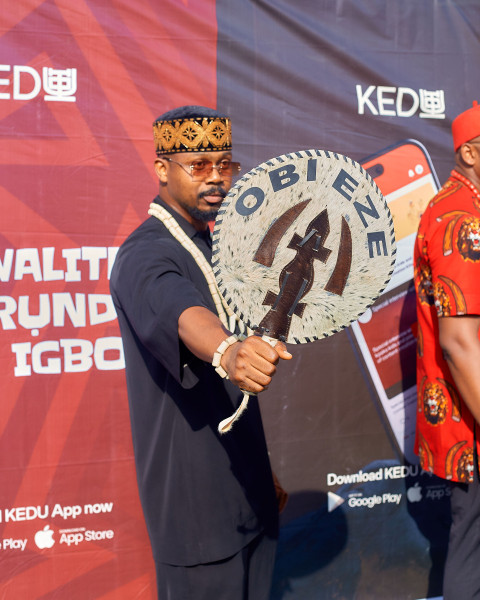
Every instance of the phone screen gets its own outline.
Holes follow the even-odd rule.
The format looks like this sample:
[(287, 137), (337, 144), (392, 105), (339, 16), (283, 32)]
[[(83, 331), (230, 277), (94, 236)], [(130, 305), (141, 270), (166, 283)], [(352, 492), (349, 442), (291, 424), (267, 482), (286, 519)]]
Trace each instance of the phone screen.
[(395, 287), (413, 278), (413, 250), (420, 217), (429, 201), (433, 198), (439, 188), (433, 166), (425, 148), (420, 143), (409, 140), (386, 150), (372, 158), (366, 160), (361, 164), (375, 180), (386, 200), (393, 218), (397, 248), (397, 256), (395, 270), (386, 291)]
[(438, 181), (426, 149), (419, 142), (408, 140), (386, 149), (362, 161), (363, 166), (375, 180), (386, 200), (392, 214), (397, 246), (397, 257), (394, 272), (386, 289), (373, 305), (351, 327), (379, 401), (379, 405), (387, 419), (396, 446), (410, 463), (419, 462), (413, 451), (416, 419), (416, 322), (415, 291), (413, 281), (413, 250), (420, 217), (428, 203), (438, 190)]

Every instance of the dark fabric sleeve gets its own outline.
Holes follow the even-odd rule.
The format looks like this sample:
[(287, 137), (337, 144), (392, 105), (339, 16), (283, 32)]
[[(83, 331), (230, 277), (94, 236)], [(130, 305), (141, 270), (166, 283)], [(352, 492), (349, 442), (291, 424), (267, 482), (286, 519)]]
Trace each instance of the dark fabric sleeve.
[(201, 306), (208, 308), (202, 295), (192, 281), (185, 274), (188, 270), (184, 252), (172, 241), (164, 239), (149, 243), (141, 242), (121, 250), (117, 256), (111, 282), (112, 296), (139, 340), (148, 350), (171, 374), (183, 387), (190, 387), (197, 381), (187, 366), (193, 356), (182, 344), (178, 336), (178, 320), (183, 311), (190, 307)]

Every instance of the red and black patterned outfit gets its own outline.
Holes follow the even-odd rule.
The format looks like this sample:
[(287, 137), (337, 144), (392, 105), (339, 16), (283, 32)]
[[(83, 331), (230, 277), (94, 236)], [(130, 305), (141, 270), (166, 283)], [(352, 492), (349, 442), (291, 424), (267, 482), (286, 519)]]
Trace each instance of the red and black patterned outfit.
[[(414, 251), (415, 281), (417, 296), (418, 337), (417, 350), (417, 389), (418, 399), (416, 447), (423, 469), (445, 479), (467, 483), (473, 481), (473, 451), (475, 420), (458, 392), (439, 344), (438, 318), (459, 315), (480, 314), (480, 193), (470, 181), (453, 170), (450, 178), (429, 204), (421, 219)], [(471, 365), (477, 370), (480, 365)]]

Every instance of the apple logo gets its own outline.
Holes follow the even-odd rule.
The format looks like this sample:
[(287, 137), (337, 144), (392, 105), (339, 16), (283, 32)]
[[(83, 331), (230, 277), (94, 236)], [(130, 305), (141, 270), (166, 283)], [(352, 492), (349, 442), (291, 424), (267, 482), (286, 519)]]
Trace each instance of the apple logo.
[(46, 525), (43, 530), (37, 531), (34, 537), (35, 543), (39, 549), (50, 548), (54, 545), (55, 542), (53, 538), (54, 531), (50, 530), (49, 525)]
[(422, 488), (420, 487), (418, 482), (416, 482), (414, 486), (409, 488), (407, 491), (407, 497), (410, 502), (419, 502), (422, 498)]

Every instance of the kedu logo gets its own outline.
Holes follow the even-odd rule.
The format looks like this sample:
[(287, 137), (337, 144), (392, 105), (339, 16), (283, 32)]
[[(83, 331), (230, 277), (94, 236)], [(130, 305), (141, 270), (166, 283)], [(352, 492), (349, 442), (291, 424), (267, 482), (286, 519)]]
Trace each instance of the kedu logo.
[(7, 100), (11, 99), (24, 101), (33, 99), (41, 93), (43, 83), (44, 101), (76, 102), (75, 94), (77, 90), (77, 69), (73, 68), (69, 68), (61, 70), (48, 67), (43, 67), (41, 75), (37, 70), (30, 66), (10, 65), (0, 64), (0, 73), (11, 74), (9, 77), (0, 78), (0, 89), (6, 85), (9, 91), (0, 91), (0, 100)]
[(410, 88), (404, 87), (376, 86), (372, 85), (363, 90), (362, 86), (357, 83), (356, 88), (358, 107), (358, 114), (362, 115), (368, 112), (374, 115), (384, 116), (413, 117), (420, 108), (419, 117), (430, 119), (445, 119), (445, 95), (444, 90), (431, 91), (423, 89), (416, 91)]

